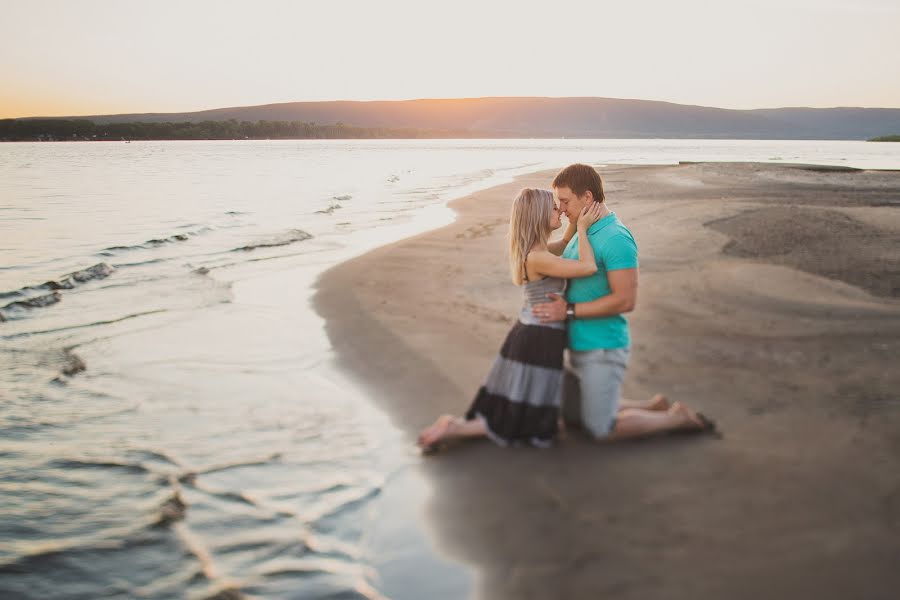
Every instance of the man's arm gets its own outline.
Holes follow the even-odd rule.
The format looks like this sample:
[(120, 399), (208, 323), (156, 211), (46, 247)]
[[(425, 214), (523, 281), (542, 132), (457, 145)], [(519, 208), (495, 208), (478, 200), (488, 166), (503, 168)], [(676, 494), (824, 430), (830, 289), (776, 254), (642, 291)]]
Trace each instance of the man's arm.
[(560, 256), (577, 231), (577, 224), (571, 221), (570, 221), (561, 239), (553, 242), (548, 242), (547, 247), (550, 252), (556, 256)]
[(607, 275), (611, 290), (610, 294), (593, 301), (575, 304), (575, 318), (591, 318), (611, 316), (630, 312), (634, 310), (636, 304), (638, 281), (638, 268), (609, 271)]
[[(609, 271), (607, 275), (611, 290), (610, 294), (592, 301), (574, 304), (576, 319), (585, 319), (611, 316), (630, 312), (635, 308), (637, 296), (638, 268)], [(535, 305), (532, 312), (544, 323), (566, 320), (566, 300), (558, 294), (547, 294), (552, 300), (546, 303)]]

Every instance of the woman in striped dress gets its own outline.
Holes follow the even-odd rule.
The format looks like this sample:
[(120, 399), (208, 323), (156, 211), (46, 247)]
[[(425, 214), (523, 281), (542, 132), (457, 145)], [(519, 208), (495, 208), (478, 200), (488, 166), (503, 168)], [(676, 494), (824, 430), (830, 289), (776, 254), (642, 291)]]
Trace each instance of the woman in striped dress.
[[(523, 286), (524, 302), (516, 323), (508, 334), (492, 367), (464, 417), (443, 415), (420, 434), (418, 442), (423, 449), (431, 449), (447, 439), (469, 437), (488, 437), (500, 445), (527, 444), (542, 447), (550, 446), (556, 438), (562, 391), (563, 356), (566, 345), (565, 323), (541, 323), (532, 315), (532, 306), (548, 301), (548, 293), (563, 294), (567, 279), (588, 276), (597, 271), (593, 250), (586, 235), (588, 228), (599, 219), (602, 209), (600, 203), (592, 203), (583, 210), (576, 224), (572, 223), (561, 241), (548, 243), (551, 232), (561, 227), (560, 212), (550, 191), (539, 189), (522, 189), (512, 204), (509, 233), (510, 266), (513, 283)], [(576, 230), (579, 234), (579, 260), (563, 259), (559, 255)]]

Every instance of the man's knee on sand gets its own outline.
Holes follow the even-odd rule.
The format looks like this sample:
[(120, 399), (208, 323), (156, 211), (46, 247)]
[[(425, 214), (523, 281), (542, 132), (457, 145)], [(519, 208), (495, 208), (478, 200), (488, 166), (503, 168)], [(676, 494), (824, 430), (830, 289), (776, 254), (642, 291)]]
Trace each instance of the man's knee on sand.
[(569, 352), (570, 368), (566, 369), (564, 380), (563, 407), (563, 418), (566, 423), (581, 427), (596, 438), (608, 437), (615, 427), (620, 395), (629, 356), (628, 348), (621, 349), (599, 350), (583, 352)]
[[(605, 438), (612, 434), (616, 421), (617, 403), (610, 407), (608, 400), (594, 396), (593, 401), (583, 402), (585, 395), (582, 391), (578, 375), (572, 369), (566, 369), (564, 375), (564, 392), (562, 398), (561, 415), (566, 427), (582, 429), (595, 438)], [(591, 397), (590, 391), (586, 396)]]
[(616, 418), (616, 406), (610, 406), (608, 402), (588, 402), (583, 408), (583, 428), (595, 438), (606, 438), (611, 434), (615, 426)]

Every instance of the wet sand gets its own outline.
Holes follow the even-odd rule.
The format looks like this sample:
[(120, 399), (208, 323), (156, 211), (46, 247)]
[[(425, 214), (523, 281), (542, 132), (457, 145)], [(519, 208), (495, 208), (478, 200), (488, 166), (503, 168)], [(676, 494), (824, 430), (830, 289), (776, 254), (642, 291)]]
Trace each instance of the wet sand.
[[(576, 432), (553, 450), (503, 449), (478, 441), (423, 460), (435, 489), (427, 507), (441, 551), (479, 571), (479, 596), (492, 599), (599, 598), (818, 598), (895, 598), (900, 584), (900, 188), (900, 173), (750, 164), (684, 164), (679, 166), (603, 168), (609, 206), (635, 234), (641, 253), (639, 307), (629, 316), (634, 344), (624, 395), (641, 399), (661, 391), (717, 418), (725, 437), (673, 436), (638, 442), (595, 445)], [(490, 365), (519, 307), (522, 292), (509, 281), (504, 248), (510, 200), (521, 186), (548, 187), (554, 173), (542, 171), (453, 202), (459, 220), (450, 226), (384, 247), (333, 269), (320, 278), (315, 302), (345, 369), (360, 381), (410, 439), (440, 413), (464, 411)]]

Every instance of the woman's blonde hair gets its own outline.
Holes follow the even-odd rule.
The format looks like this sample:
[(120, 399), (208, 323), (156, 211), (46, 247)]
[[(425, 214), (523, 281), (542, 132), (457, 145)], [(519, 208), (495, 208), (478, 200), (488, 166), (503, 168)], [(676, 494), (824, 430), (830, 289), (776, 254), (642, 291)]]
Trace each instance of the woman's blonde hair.
[(526, 188), (521, 190), (513, 202), (511, 211), (509, 231), (509, 251), (510, 269), (513, 281), (517, 286), (523, 283), (525, 272), (525, 260), (528, 254), (537, 243), (545, 244), (551, 232), (550, 221), (555, 204), (552, 191), (542, 189)]

